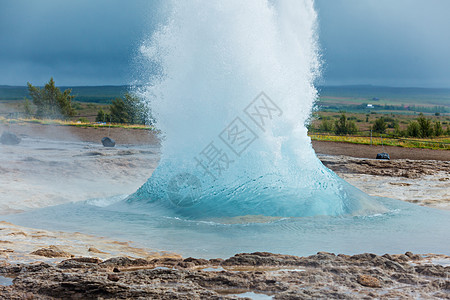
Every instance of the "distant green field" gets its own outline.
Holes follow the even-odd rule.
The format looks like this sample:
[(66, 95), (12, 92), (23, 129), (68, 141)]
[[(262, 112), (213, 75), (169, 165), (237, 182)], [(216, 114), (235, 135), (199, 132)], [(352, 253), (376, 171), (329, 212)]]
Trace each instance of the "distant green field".
[[(330, 111), (338, 111), (342, 110), (352, 112), (363, 112), (376, 111), (384, 113), (412, 113), (416, 112), (431, 113), (450, 113), (450, 89), (424, 88), (403, 88), (391, 87), (369, 86), (323, 86), (318, 88), (320, 97), (318, 103), (319, 110)], [(367, 104), (372, 104), (373, 108), (368, 109)]]
[[(75, 101), (83, 102), (98, 103), (109, 103), (115, 98), (123, 96), (127, 92), (129, 91), (130, 87), (125, 85), (120, 86), (78, 86), (74, 87), (60, 86), (59, 88), (62, 90), (68, 89), (72, 89), (72, 93), (75, 97)], [(28, 90), (26, 86), (6, 86), (2, 85), (4, 86), (0, 86), (0, 100), (22, 100), (26, 97), (28, 97)]]
[(318, 88), (320, 96), (324, 98), (330, 97), (343, 98), (351, 100), (361, 100), (368, 101), (375, 104), (377, 103), (388, 104), (412, 104), (421, 105), (444, 106), (450, 107), (450, 89), (436, 88), (405, 88), (393, 87), (371, 86), (362, 86), (319, 86)]
[[(424, 88), (406, 88), (371, 86), (319, 86), (318, 89), (320, 97), (317, 103), (319, 110), (334, 112), (343, 111), (359, 113), (369, 113), (373, 111), (382, 113), (413, 114), (417, 112), (432, 113), (450, 114), (450, 89)], [(82, 102), (104, 104), (109, 104), (114, 98), (121, 97), (130, 90), (130, 86), (122, 85), (120, 86), (80, 86), (70, 87), (64, 86), (58, 87), (62, 90), (71, 88), (76, 101)], [(28, 96), (28, 91), (26, 86), (0, 86), (0, 100), (22, 100)], [(371, 104), (375, 107), (369, 109), (366, 104)]]

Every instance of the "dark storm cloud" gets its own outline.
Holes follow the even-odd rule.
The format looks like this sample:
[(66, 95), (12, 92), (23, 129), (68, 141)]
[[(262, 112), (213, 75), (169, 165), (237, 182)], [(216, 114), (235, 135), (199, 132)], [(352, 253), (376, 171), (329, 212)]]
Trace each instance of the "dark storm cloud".
[(333, 84), (372, 84), (402, 86), (427, 86), (450, 87), (450, 19), (447, 15), (450, 11), (450, 1), (441, 0), (315, 0), (319, 15), (320, 29), (319, 34), (325, 60), (324, 78), (326, 83)]
[[(0, 84), (23, 85), (28, 81), (34, 84), (43, 84), (53, 75), (58, 85), (71, 85), (125, 84), (130, 82), (134, 70), (132, 62), (140, 43), (162, 19), (157, 9), (161, 0), (43, 0), (37, 1), (15, 0), (0, 0)], [(319, 34), (324, 56), (324, 82), (330, 84), (368, 84), (424, 86), (441, 86), (450, 87), (450, 17), (450, 0), (316, 0), (320, 24)]]
[(47, 0), (42, 1), (0, 0), (0, 84), (24, 85), (28, 81), (41, 85), (53, 75), (58, 84), (79, 85), (112, 84), (123, 84), (129, 81), (131, 60), (141, 40), (157, 21), (151, 16), (157, 1), (136, 0), (132, 1), (120, 0), (79, 0), (75, 1)]

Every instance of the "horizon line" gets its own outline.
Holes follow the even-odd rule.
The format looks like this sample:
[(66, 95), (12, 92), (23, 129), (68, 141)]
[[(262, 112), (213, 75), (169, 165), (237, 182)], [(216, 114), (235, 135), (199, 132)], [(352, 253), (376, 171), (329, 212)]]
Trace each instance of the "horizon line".
[[(363, 87), (386, 88), (397, 88), (414, 89), (412, 88), (421, 89), (450, 89), (450, 87), (435, 87), (413, 86), (401, 86), (387, 85), (365, 84), (319, 84), (314, 86), (318, 87), (316, 88), (323, 87)], [(140, 86), (144, 85), (120, 84), (110, 84), (88, 85), (70, 85), (64, 84), (62, 85), (57, 85), (60, 87), (67, 87), (71, 88), (84, 87), (125, 87)], [(0, 87), (27, 87), (27, 85), (18, 85), (0, 84)], [(39, 88), (45, 85), (38, 85)]]

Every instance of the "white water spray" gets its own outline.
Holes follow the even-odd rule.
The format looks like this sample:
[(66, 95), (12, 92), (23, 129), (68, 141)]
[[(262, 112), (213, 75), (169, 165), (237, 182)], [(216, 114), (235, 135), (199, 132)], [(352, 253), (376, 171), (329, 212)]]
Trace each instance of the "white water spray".
[(184, 216), (197, 218), (248, 215), (284, 216), (335, 215), (374, 212), (383, 209), (366, 195), (346, 183), (322, 165), (315, 155), (305, 126), (318, 94), (313, 84), (318, 75), (320, 66), (316, 33), (317, 17), (312, 0), (289, 0), (283, 1), (251, 0), (245, 1), (231, 0), (227, 1), (194, 1), (186, 2), (172, 1), (171, 14), (166, 24), (141, 46), (142, 54), (161, 67), (160, 77), (153, 76), (143, 92), (164, 137), (160, 165), (149, 180), (129, 201), (134, 202), (158, 202)]

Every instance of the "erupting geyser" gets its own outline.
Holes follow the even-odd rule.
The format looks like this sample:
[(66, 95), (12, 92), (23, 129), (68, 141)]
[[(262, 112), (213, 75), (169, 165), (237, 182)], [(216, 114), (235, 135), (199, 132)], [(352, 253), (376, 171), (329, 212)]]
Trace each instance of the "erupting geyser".
[(149, 180), (136, 194), (129, 198), (129, 202), (150, 202), (169, 207), (185, 217), (199, 218), (208, 217), (228, 217), (245, 215), (292, 216), (363, 214), (383, 211), (383, 207), (366, 195), (342, 180), (322, 165), (315, 155), (305, 125), (311, 114), (317, 93), (313, 83), (319, 73), (320, 66), (316, 33), (316, 15), (312, 0), (288, 1), (249, 0), (244, 2), (236, 1), (193, 1), (187, 2), (171, 1), (172, 9), (166, 25), (162, 27), (142, 46), (141, 51), (153, 65), (160, 65), (160, 73), (141, 91), (149, 102), (158, 127), (164, 135), (161, 162)]

